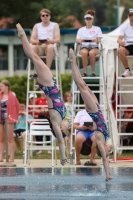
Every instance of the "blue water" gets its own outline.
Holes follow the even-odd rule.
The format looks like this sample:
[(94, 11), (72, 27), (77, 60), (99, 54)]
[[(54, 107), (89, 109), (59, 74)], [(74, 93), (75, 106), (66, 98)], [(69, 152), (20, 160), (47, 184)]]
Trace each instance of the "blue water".
[(44, 199), (49, 200), (83, 200), (128, 200), (133, 200), (133, 168), (112, 168), (111, 173), (113, 176), (115, 178), (108, 182), (105, 181), (105, 174), (102, 168), (67, 168), (63, 167), (64, 168), (4, 168), (0, 168), (0, 199), (5, 200), (40, 200)]

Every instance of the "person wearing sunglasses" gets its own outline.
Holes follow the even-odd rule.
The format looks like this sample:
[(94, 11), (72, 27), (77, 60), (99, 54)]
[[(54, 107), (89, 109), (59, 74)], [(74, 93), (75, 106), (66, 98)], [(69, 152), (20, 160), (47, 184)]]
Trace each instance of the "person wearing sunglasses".
[(95, 71), (95, 58), (99, 53), (98, 44), (101, 40), (102, 36), (102, 32), (100, 28), (101, 27), (95, 26), (93, 24), (95, 12), (94, 10), (87, 10), (84, 17), (86, 25), (86, 26), (83, 27), (79, 29), (77, 33), (76, 40), (77, 43), (81, 43), (80, 49), (80, 53), (82, 56), (82, 61), (84, 73), (83, 72), (82, 77), (84, 77), (88, 76), (87, 73), (88, 59), (88, 55), (90, 59), (90, 63), (92, 71), (91, 77), (95, 77), (96, 76)]
[[(40, 16), (41, 22), (34, 25), (31, 36), (30, 41), (33, 45), (32, 44), (32, 48), (37, 55), (42, 56), (46, 56), (46, 63), (49, 68), (50, 68), (54, 57), (54, 43), (60, 43), (60, 33), (59, 26), (57, 23), (53, 22), (50, 21), (51, 17), (51, 11), (45, 8), (40, 11)], [(35, 74), (30, 78), (37, 78), (37, 75)]]
[(131, 71), (130, 70), (127, 57), (125, 56), (129, 55), (133, 55), (133, 8), (130, 8), (128, 14), (129, 23), (124, 24), (121, 28), (120, 31), (117, 42), (118, 42), (120, 47), (119, 46), (118, 53), (119, 57), (125, 69), (123, 73), (120, 75), (123, 77), (129, 77), (130, 75), (133, 76), (133, 67)]

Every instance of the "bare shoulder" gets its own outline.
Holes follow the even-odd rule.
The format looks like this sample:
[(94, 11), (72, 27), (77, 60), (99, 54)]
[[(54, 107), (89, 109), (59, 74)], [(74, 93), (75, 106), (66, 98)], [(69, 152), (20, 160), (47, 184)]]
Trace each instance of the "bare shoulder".
[(54, 28), (57, 29), (59, 29), (59, 24), (57, 23), (56, 22)]
[(32, 31), (36, 31), (37, 29), (37, 25), (36, 23), (33, 27)]

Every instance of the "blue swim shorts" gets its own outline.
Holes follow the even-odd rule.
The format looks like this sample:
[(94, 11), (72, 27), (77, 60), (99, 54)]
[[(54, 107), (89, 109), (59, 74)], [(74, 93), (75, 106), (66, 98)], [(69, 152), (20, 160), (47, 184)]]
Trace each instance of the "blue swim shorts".
[(79, 130), (76, 132), (76, 134), (80, 133), (84, 135), (86, 139), (87, 140), (91, 140), (91, 139), (94, 134), (94, 132), (89, 130)]

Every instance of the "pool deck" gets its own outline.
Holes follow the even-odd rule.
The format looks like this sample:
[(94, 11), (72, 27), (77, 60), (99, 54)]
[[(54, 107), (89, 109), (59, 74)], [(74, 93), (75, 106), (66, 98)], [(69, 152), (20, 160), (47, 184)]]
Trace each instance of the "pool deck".
[[(39, 167), (43, 168), (52, 167), (52, 163), (51, 159), (31, 159), (30, 161), (30, 165), (28, 164), (26, 165), (27, 169), (28, 167), (33, 168)], [(111, 168), (114, 167), (133, 167), (133, 161), (117, 161), (115, 162), (110, 162), (110, 166)], [(63, 167), (87, 167), (83, 165), (85, 164), (84, 163), (89, 160), (85, 159), (81, 159), (81, 165), (74, 165), (76, 164), (70, 165), (70, 163), (68, 163)], [(15, 159), (15, 161), (11, 164), (15, 164), (18, 168), (24, 167), (23, 160), (21, 159)], [(97, 165), (98, 166), (86, 166), (89, 167), (103, 167), (102, 160), (100, 159), (96, 159)], [(58, 159), (57, 161), (57, 165), (55, 162), (54, 167), (61, 167), (60, 160)], [(7, 163), (3, 162), (1, 164), (0, 162), (0, 166)]]

